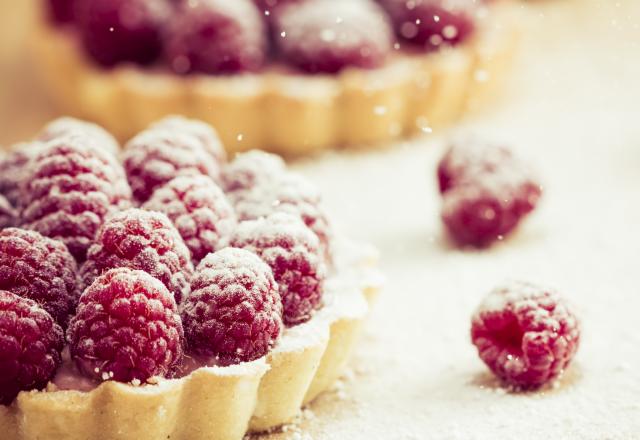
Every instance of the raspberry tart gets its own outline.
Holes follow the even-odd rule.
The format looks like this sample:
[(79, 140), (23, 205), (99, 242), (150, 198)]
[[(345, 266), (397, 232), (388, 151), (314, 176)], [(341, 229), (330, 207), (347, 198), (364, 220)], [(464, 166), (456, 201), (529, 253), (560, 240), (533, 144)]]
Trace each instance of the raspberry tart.
[(517, 24), (514, 8), (506, 2), (427, 0), (300, 0), (296, 1), (248, 0), (153, 0), (97, 0), (86, 3), (72, 0), (44, 0), (34, 34), (35, 61), (46, 86), (65, 111), (101, 123), (123, 141), (161, 117), (175, 113), (206, 121), (217, 127), (227, 149), (237, 151), (263, 147), (282, 154), (303, 154), (332, 147), (381, 143), (406, 135), (427, 132), (456, 120), (465, 110), (476, 108), (492, 88), (502, 82), (502, 74), (514, 49)]
[[(318, 191), (301, 177), (290, 173), (279, 157), (253, 150), (228, 162), (215, 131), (202, 122), (173, 117), (151, 125), (127, 146), (120, 163), (111, 153), (115, 142), (102, 128), (67, 118), (48, 125), (35, 141), (16, 148), (6, 167), (24, 168), (24, 172), (12, 174), (6, 186), (14, 204), (2, 197), (12, 217), (0, 232), (0, 425), (3, 440), (51, 439), (242, 439), (247, 433), (267, 431), (293, 421), (304, 406), (329, 387), (340, 376), (381, 283), (376, 267), (376, 251), (343, 238), (328, 227)], [(297, 191), (277, 192), (284, 182), (301, 186)], [(172, 155), (165, 154), (167, 145), (175, 145)], [(281, 196), (286, 210), (274, 203)], [(241, 204), (247, 215), (238, 215)]]

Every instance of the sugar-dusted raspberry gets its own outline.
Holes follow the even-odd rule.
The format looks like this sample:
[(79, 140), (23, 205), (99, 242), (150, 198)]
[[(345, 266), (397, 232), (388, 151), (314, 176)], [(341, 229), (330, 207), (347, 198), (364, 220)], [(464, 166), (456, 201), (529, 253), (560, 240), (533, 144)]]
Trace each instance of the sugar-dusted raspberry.
[(161, 52), (161, 29), (170, 13), (170, 4), (165, 0), (93, 0), (89, 1), (77, 1), (74, 10), (75, 20), (80, 32), (83, 44), (89, 54), (99, 63), (105, 66), (112, 66), (121, 62), (133, 62), (143, 64), (148, 64), (158, 59)]
[(472, 245), (480, 247), (488, 246), (495, 241), (501, 239), (514, 230), (521, 220), (535, 208), (541, 195), (541, 187), (531, 178), (517, 174), (501, 173), (497, 174), (485, 173), (468, 182), (454, 186), (443, 195), (442, 216), (443, 221), (453, 239), (460, 245)]
[(192, 283), (192, 293), (184, 304), (181, 312), (188, 346), (191, 351), (202, 356), (214, 356), (218, 364), (224, 366), (254, 360), (266, 355), (276, 343), (282, 331), (282, 303), (272, 271), (257, 255), (242, 249), (226, 248), (206, 257), (198, 267)]
[(74, 17), (74, 5), (77, 0), (48, 0), (46, 4), (48, 8), (48, 14), (51, 20), (55, 23), (62, 24), (72, 22)]
[(197, 138), (200, 142), (203, 148), (221, 165), (227, 162), (227, 154), (217, 132), (211, 125), (199, 120), (189, 119), (182, 116), (173, 115), (175, 116), (169, 116), (159, 121), (152, 126), (166, 129), (172, 131), (178, 131), (182, 133), (189, 134)]
[(535, 389), (559, 377), (571, 362), (578, 348), (580, 337), (580, 327), (578, 321), (563, 299), (555, 291), (524, 282), (514, 282), (494, 289), (483, 301), (472, 318), (471, 338), (478, 351), (480, 357), (497, 376), (508, 384), (523, 389)]
[(145, 130), (129, 141), (123, 154), (123, 164), (135, 198), (142, 203), (149, 199), (156, 189), (178, 176), (192, 174), (209, 176), (218, 182), (220, 173), (220, 164), (208, 154), (198, 139), (190, 134), (163, 128), (156, 127)]
[(327, 216), (323, 210), (320, 192), (312, 183), (302, 176), (294, 173), (284, 173), (272, 179), (272, 181), (243, 193), (237, 197), (235, 206), (239, 220), (254, 220), (275, 213), (286, 213), (300, 217), (304, 222), (318, 237), (322, 251), (328, 256), (330, 252), (332, 229)]
[(25, 391), (44, 388), (53, 377), (61, 362), (61, 354), (64, 342), (63, 331), (50, 315), (35, 302), (27, 298), (21, 297), (10, 292), (0, 290), (0, 405), (10, 405), (21, 390)]
[(173, 223), (191, 252), (192, 261), (196, 264), (209, 253), (220, 249), (234, 230), (237, 222), (235, 211), (220, 188), (209, 178), (209, 177), (196, 175), (177, 177), (155, 191), (152, 197), (142, 207), (151, 211), (156, 211), (166, 214)]
[(138, 209), (130, 209), (111, 215), (98, 232), (95, 242), (88, 251), (87, 260), (81, 269), (81, 276), (85, 286), (89, 285), (104, 272), (114, 268), (124, 267), (145, 271), (162, 282), (173, 294), (178, 305), (189, 293), (190, 289), (189, 285), (193, 270), (188, 250), (178, 232), (170, 221), (164, 214)]
[(214, 74), (232, 73), (246, 71), (255, 71), (262, 67), (265, 59), (267, 42), (265, 26), (258, 10), (251, 0), (190, 0), (179, 5), (167, 29), (165, 39), (165, 57), (170, 67), (175, 73), (184, 74), (195, 72)]
[(230, 199), (235, 200), (238, 194), (247, 191), (252, 191), (254, 188), (271, 183), (275, 179), (285, 173), (286, 167), (285, 163), (280, 156), (259, 150), (253, 150), (248, 152), (238, 154), (233, 161), (224, 167), (222, 171), (222, 184), (225, 191), (230, 197)]
[(398, 36), (404, 40), (420, 46), (428, 50), (434, 50), (447, 45), (455, 45), (465, 41), (471, 36), (475, 28), (474, 18), (477, 8), (476, 0), (381, 0), (380, 2), (391, 18)]
[(374, 2), (336, 0), (328, 2), (327, 0), (308, 0), (300, 4), (291, 5), (280, 9), (275, 20), (275, 45), (286, 61), (310, 73), (335, 73), (349, 66), (364, 68), (375, 68), (383, 64), (391, 50), (393, 37), (391, 27), (383, 11)]
[(272, 269), (284, 307), (284, 324), (291, 327), (308, 321), (316, 310), (322, 306), (323, 288), (326, 272), (317, 236), (296, 216), (278, 213), (257, 220), (241, 222), (230, 240), (230, 246), (246, 249), (259, 255)]
[(92, 243), (97, 231), (107, 215), (130, 205), (131, 193), (126, 181), (122, 167), (111, 154), (93, 147), (93, 141), (84, 134), (76, 134), (53, 139), (45, 144), (31, 162), (22, 189), (23, 198), (25, 203), (22, 213), (22, 224), (24, 228), (36, 230), (45, 236), (60, 240), (66, 244), (70, 251), (79, 262), (84, 261), (87, 249)]
[(143, 271), (120, 268), (111, 270), (96, 279), (85, 291), (80, 299), (77, 312), (70, 324), (67, 333), (72, 358), (83, 374), (99, 381), (113, 380), (128, 383), (144, 383), (153, 377), (170, 377), (182, 360), (184, 335), (181, 321), (174, 298), (162, 283)]
[(3, 195), (0, 194), (0, 230), (11, 227), (16, 225), (18, 218), (18, 214), (16, 210)]
[(36, 142), (31, 143), (25, 143), (14, 145), (8, 153), (8, 154), (0, 158), (0, 194), (4, 195), (11, 204), (18, 209), (22, 204), (22, 194), (20, 188), (28, 172), (28, 166), (29, 162), (37, 153), (40, 144)]
[(115, 138), (103, 128), (96, 124), (69, 117), (61, 117), (47, 124), (42, 130), (38, 137), (38, 140), (44, 142), (57, 138), (77, 134), (85, 134), (88, 140), (93, 141), (95, 147), (99, 149), (103, 149), (115, 155), (119, 153), (120, 148), (119, 144)]
[(0, 290), (10, 291), (20, 296), (32, 299), (38, 303), (62, 326), (66, 327), (69, 317), (74, 311), (80, 292), (77, 276), (77, 267), (76, 262), (63, 243), (43, 236), (37, 232), (14, 228), (8, 228), (0, 231)]

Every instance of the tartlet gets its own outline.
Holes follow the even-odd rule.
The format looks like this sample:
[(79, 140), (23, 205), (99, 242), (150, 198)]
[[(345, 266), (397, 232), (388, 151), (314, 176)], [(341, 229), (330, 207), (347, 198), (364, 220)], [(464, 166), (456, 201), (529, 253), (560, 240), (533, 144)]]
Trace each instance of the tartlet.
[(382, 66), (370, 69), (347, 67), (336, 73), (306, 74), (273, 60), (258, 72), (227, 75), (195, 74), (180, 76), (159, 67), (141, 67), (131, 64), (120, 64), (106, 71), (84, 53), (79, 40), (71, 29), (53, 25), (41, 17), (37, 20), (33, 34), (34, 59), (46, 87), (62, 109), (71, 114), (99, 122), (122, 140), (127, 139), (153, 121), (168, 114), (176, 113), (206, 121), (216, 126), (227, 149), (237, 151), (260, 148), (288, 155), (300, 155), (334, 147), (367, 145), (386, 142), (402, 136), (428, 132), (453, 122), (468, 110), (477, 110), (502, 82), (516, 45), (518, 20), (515, 8), (507, 3), (495, 2), (483, 9), (476, 20), (476, 32), (469, 39), (455, 46), (425, 53), (405, 45), (394, 51)]

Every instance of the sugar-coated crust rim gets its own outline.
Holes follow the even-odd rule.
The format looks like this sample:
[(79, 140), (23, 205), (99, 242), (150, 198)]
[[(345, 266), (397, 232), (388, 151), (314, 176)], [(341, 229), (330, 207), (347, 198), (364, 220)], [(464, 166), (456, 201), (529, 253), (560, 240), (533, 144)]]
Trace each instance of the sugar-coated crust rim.
[(126, 140), (153, 122), (169, 114), (180, 114), (208, 122), (217, 128), (225, 146), (232, 152), (260, 148), (287, 155), (299, 155), (339, 146), (355, 146), (379, 143), (444, 126), (454, 121), (465, 111), (477, 109), (503, 77), (516, 45), (518, 18), (517, 8), (506, 2), (492, 5), (481, 20), (475, 38), (461, 46), (434, 54), (410, 54), (405, 51), (397, 54), (382, 68), (371, 70), (348, 69), (336, 75), (307, 75), (285, 72), (285, 68), (275, 66), (260, 74), (225, 76), (196, 75), (185, 77), (127, 65), (108, 70), (100, 68), (85, 57), (77, 39), (66, 30), (53, 27), (40, 19), (36, 21), (33, 41), (34, 61), (46, 87), (57, 103), (71, 115), (92, 120), (102, 125), (122, 140)]
[(0, 430), (3, 440), (54, 440), (119, 439), (153, 440), (168, 438), (175, 440), (242, 439), (246, 433), (266, 431), (292, 421), (299, 413), (302, 406), (327, 389), (341, 375), (380, 285), (380, 275), (366, 253), (357, 258), (342, 262), (349, 266), (345, 281), (338, 281), (331, 289), (335, 293), (324, 308), (309, 322), (289, 330), (274, 351), (266, 357), (253, 362), (229, 367), (199, 368), (184, 378), (172, 380), (160, 380), (158, 384), (139, 387), (113, 382), (106, 382), (90, 392), (56, 390), (51, 384), (46, 391), (22, 392), (11, 407), (0, 406)]

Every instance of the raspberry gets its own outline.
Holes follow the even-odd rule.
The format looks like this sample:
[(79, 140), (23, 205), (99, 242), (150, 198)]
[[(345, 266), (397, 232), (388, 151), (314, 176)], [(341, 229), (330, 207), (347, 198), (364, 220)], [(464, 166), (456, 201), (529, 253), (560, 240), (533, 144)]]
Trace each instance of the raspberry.
[(34, 300), (52, 316), (61, 326), (65, 327), (69, 317), (74, 311), (80, 292), (76, 273), (77, 269), (76, 262), (65, 246), (60, 242), (43, 236), (36, 232), (14, 228), (8, 228), (0, 231), (0, 290), (7, 290), (20, 296)]
[(154, 124), (152, 127), (161, 128), (173, 131), (178, 131), (183, 133), (187, 133), (197, 138), (200, 142), (205, 151), (207, 151), (219, 165), (226, 163), (227, 159), (226, 153), (218, 134), (212, 126), (202, 121), (190, 119), (180, 116), (169, 116)]
[(349, 66), (364, 68), (376, 68), (384, 63), (391, 50), (392, 39), (392, 30), (382, 10), (374, 2), (346, 1), (309, 0), (302, 3), (282, 8), (277, 14), (275, 26), (276, 30), (275, 41), (277, 48), (282, 54), (285, 60), (305, 71), (312, 73), (335, 73)]
[(170, 293), (162, 283), (143, 271), (120, 268), (111, 270), (96, 279), (85, 291), (80, 299), (76, 316), (72, 319), (67, 334), (72, 358), (82, 373), (88, 377), (101, 381), (112, 380), (128, 383), (146, 382), (153, 377), (170, 377), (181, 361), (183, 354), (183, 330), (176, 303)]
[(250, 0), (190, 0), (179, 5), (176, 12), (167, 29), (165, 41), (165, 59), (175, 73), (182, 74), (197, 72), (216, 74), (258, 70), (264, 64), (267, 43), (265, 27), (258, 10)]
[(54, 23), (58, 23), (60, 24), (72, 22), (74, 17), (73, 11), (74, 9), (75, 0), (48, 0), (47, 4), (48, 8), (48, 13), (50, 18)]
[(120, 148), (119, 144), (115, 138), (103, 128), (96, 124), (79, 120), (71, 117), (61, 117), (51, 122), (45, 126), (38, 137), (38, 140), (44, 142), (69, 135), (80, 134), (86, 135), (87, 139), (93, 141), (96, 148), (105, 150), (116, 156), (119, 152)]
[(174, 178), (182, 175), (197, 174), (209, 176), (218, 181), (220, 172), (220, 165), (204, 150), (200, 141), (193, 136), (186, 133), (160, 128), (151, 128), (135, 136), (127, 145), (123, 155), (123, 164), (135, 198), (142, 203), (149, 199), (154, 190), (165, 184)]
[(0, 230), (16, 225), (18, 215), (16, 210), (12, 206), (9, 202), (4, 196), (0, 195)]
[(298, 217), (285, 214), (273, 214), (268, 217), (250, 221), (241, 222), (230, 240), (230, 246), (247, 249), (259, 255), (272, 269), (284, 307), (284, 324), (290, 327), (306, 322), (311, 318), (315, 310), (321, 307), (325, 274), (325, 267), (321, 254), (318, 238), (304, 224)]
[(474, 0), (415, 0), (411, 1), (403, 0), (382, 0), (381, 3), (388, 13), (394, 25), (397, 34), (404, 40), (423, 47), (427, 50), (435, 50), (445, 45), (455, 45), (465, 41), (471, 36), (475, 28), (474, 17), (477, 6)]
[(169, 3), (164, 0), (149, 1), (145, 0), (92, 0), (76, 2), (74, 13), (76, 23), (79, 29), (84, 46), (88, 53), (100, 64), (108, 67), (127, 61), (142, 64), (149, 64), (158, 59), (161, 51), (161, 29), (170, 12)]
[(328, 256), (330, 252), (330, 248), (332, 233), (328, 219), (321, 206), (321, 195), (317, 188), (306, 179), (299, 175), (291, 173), (287, 173), (273, 179), (271, 183), (254, 189), (254, 191), (243, 193), (236, 202), (236, 211), (240, 220), (253, 220), (279, 212), (298, 216), (318, 237), (322, 251)]
[(53, 377), (61, 362), (61, 352), (63, 348), (64, 340), (63, 332), (47, 312), (30, 299), (20, 297), (10, 292), (0, 290), (0, 405), (10, 405), (21, 390), (25, 391), (44, 388)]
[(564, 301), (555, 291), (542, 288), (529, 283), (518, 282), (508, 284), (494, 289), (478, 308), (472, 319), (471, 338), (478, 351), (480, 357), (497, 376), (509, 385), (522, 389), (535, 389), (552, 381), (560, 376), (570, 363), (578, 348), (580, 336), (579, 323)]
[(270, 18), (282, 8), (287, 5), (294, 3), (299, 3), (305, 0), (254, 0), (254, 2), (260, 11), (263, 13), (265, 17)]
[(120, 165), (112, 155), (92, 147), (93, 141), (83, 134), (79, 134), (53, 139), (45, 144), (32, 162), (24, 182), (23, 193), (25, 204), (22, 214), (23, 227), (35, 230), (45, 236), (60, 240), (65, 243), (78, 262), (84, 261), (87, 249), (92, 243), (97, 231), (107, 215), (130, 205), (131, 194)]
[(222, 170), (222, 184), (225, 191), (230, 197), (234, 201), (238, 194), (246, 191), (250, 191), (257, 187), (272, 182), (276, 177), (285, 173), (286, 166), (281, 157), (274, 154), (267, 153), (260, 150), (254, 150), (244, 153), (238, 154), (233, 161)]
[(193, 292), (186, 301), (182, 310), (182, 315), (188, 346), (192, 352), (202, 356), (215, 356), (218, 365), (226, 366), (254, 360), (266, 355), (276, 343), (282, 331), (282, 305), (271, 269), (253, 253), (240, 249), (226, 248), (206, 257), (197, 269), (192, 285)]
[(41, 144), (35, 143), (26, 143), (13, 146), (9, 153), (0, 159), (0, 194), (4, 195), (13, 207), (20, 207), (22, 204), (22, 194), (20, 188), (28, 172), (28, 165), (30, 160), (35, 156)]
[(152, 211), (156, 211), (166, 214), (176, 227), (190, 251), (193, 262), (197, 263), (209, 253), (221, 248), (221, 244), (230, 236), (236, 225), (236, 217), (234, 209), (229, 203), (221, 189), (209, 178), (205, 176), (182, 176), (174, 179), (154, 192), (153, 196), (144, 204), (143, 208)]
[(136, 209), (130, 209), (113, 215), (107, 220), (98, 233), (95, 242), (88, 251), (87, 260), (81, 269), (81, 277), (86, 287), (105, 271), (121, 267), (145, 271), (162, 282), (175, 297), (176, 302), (180, 304), (181, 300), (189, 294), (190, 289), (189, 284), (193, 269), (189, 256), (189, 252), (178, 232), (164, 214)]

